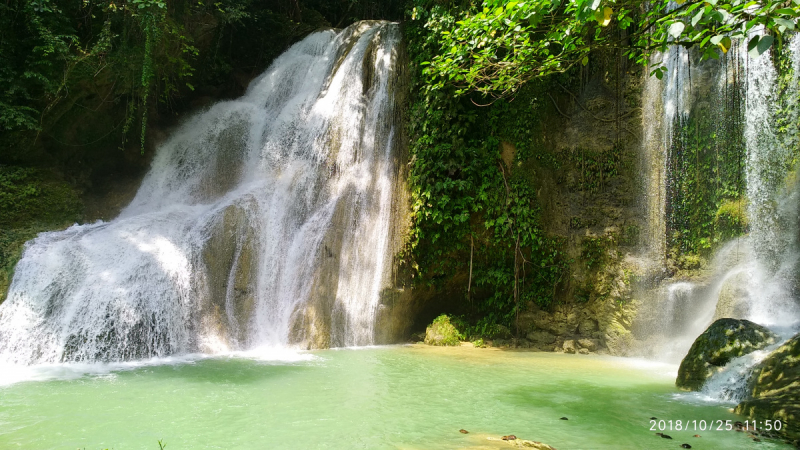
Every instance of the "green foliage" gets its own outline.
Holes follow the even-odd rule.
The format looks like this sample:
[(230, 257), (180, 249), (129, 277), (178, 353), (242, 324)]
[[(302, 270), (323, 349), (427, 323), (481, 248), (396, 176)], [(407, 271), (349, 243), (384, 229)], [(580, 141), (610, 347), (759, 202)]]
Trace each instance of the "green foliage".
[[(408, 16), (431, 32), (438, 48), (422, 62), (432, 90), (441, 90), (447, 85), (455, 87), (454, 95), (474, 90), (502, 97), (514, 93), (529, 80), (567, 71), (575, 66), (586, 65), (593, 49), (622, 47), (630, 58), (647, 65), (651, 53), (664, 50), (671, 43), (698, 47), (705, 58), (719, 58), (719, 52), (727, 52), (736, 40), (749, 39), (748, 48), (752, 56), (758, 56), (770, 48), (775, 40), (780, 44), (783, 34), (795, 30), (800, 13), (800, 2), (775, 0), (756, 2), (744, 0), (680, 1), (678, 7), (671, 7), (668, 0), (650, 1), (646, 6), (638, 0), (530, 0), (526, 1), (484, 0), (463, 8), (451, 7), (449, 21), (439, 19), (443, 7), (436, 0), (411, 0)], [(666, 69), (659, 65), (652, 67), (652, 73), (660, 78)], [(757, 31), (759, 26), (765, 27), (766, 31)]]
[(615, 241), (613, 236), (588, 236), (582, 240), (581, 259), (586, 265), (587, 269), (596, 269), (608, 260), (608, 247), (615, 245)]
[(591, 151), (579, 148), (572, 149), (567, 158), (567, 162), (572, 165), (580, 171), (580, 177), (573, 180), (568, 184), (568, 188), (573, 191), (582, 191), (588, 193), (597, 193), (605, 191), (605, 183), (621, 174), (623, 170), (630, 169), (631, 165), (630, 161), (623, 161), (622, 152), (619, 146), (615, 146), (609, 151), (603, 152)]
[[(455, 95), (454, 88), (430, 89), (436, 81), (421, 66), (439, 52), (437, 30), (453, 24), (455, 17), (446, 7), (434, 6), (429, 13), (427, 22), (412, 21), (405, 30), (414, 67), (410, 121), (412, 165), (410, 175), (413, 221), (410, 237), (404, 256), (411, 265), (417, 283), (439, 285), (458, 273), (471, 272), (468, 300), (482, 330), (475, 330), (476, 335), (485, 336), (491, 327), (497, 324), (511, 325), (522, 306), (531, 301), (544, 307), (553, 302), (557, 286), (564, 277), (568, 264), (562, 250), (563, 242), (545, 234), (541, 229), (539, 208), (531, 181), (512, 169), (525, 161), (536, 160), (543, 165), (555, 165), (555, 159), (541, 148), (535, 126), (539, 121), (536, 115), (544, 85), (529, 84), (513, 101), (499, 100), (484, 109), (476, 105), (484, 100)], [(501, 141), (512, 143), (517, 151), (510, 168), (500, 158)]]
[[(745, 193), (744, 172), (745, 168), (746, 148), (743, 138), (744, 120), (739, 89), (735, 85), (727, 94), (724, 100), (727, 105), (717, 105), (725, 108), (728, 114), (721, 114), (715, 109), (694, 109), (687, 119), (679, 119), (673, 131), (673, 138), (668, 153), (667, 214), (668, 244), (674, 254), (693, 255), (708, 254), (717, 244), (746, 232), (746, 222), (742, 217), (742, 212), (734, 212), (731, 208)], [(736, 205), (739, 209), (743, 206), (739, 200)]]
[(426, 332), (425, 343), (429, 345), (453, 346), (457, 346), (460, 344), (461, 334), (454, 324), (451, 323), (449, 315), (440, 315), (431, 323)]
[(746, 201), (741, 197), (734, 200), (724, 200), (715, 214), (715, 230), (719, 238), (725, 240), (741, 235), (747, 230), (748, 225)]
[[(100, 96), (103, 109), (112, 109), (122, 117), (114, 120), (115, 126), (97, 134), (105, 136), (112, 133), (124, 145), (133, 132), (144, 150), (148, 123), (158, 117), (159, 110), (168, 110), (180, 106), (176, 100), (198, 89), (214, 96), (223, 84), (227, 90), (234, 84), (232, 74), (245, 79), (263, 70), (270, 61), (296, 40), (317, 28), (330, 25), (345, 26), (359, 18), (400, 17), (400, 1), (344, 0), (325, 2), (318, 0), (222, 0), (209, 2), (193, 0), (11, 0), (0, 3), (0, 82), (5, 87), (0, 92), (0, 131), (48, 133), (53, 125), (81, 97)], [(23, 138), (2, 136), (16, 146)]]
[(58, 180), (46, 171), (35, 169), (0, 165), (0, 228), (15, 228), (33, 223), (42, 223), (59, 225), (80, 220), (82, 204), (73, 188), (66, 183)]

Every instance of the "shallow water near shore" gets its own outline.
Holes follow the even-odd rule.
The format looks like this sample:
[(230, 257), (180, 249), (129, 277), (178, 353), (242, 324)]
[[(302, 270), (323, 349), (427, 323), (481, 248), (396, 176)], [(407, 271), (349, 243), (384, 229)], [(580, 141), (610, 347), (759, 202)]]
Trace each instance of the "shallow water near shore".
[[(778, 442), (753, 442), (745, 433), (729, 431), (663, 430), (674, 439), (662, 439), (651, 430), (650, 417), (676, 421), (743, 420), (726, 406), (687, 400), (674, 386), (675, 366), (622, 358), (466, 348), (434, 348), (418, 345), (302, 352), (257, 352), (213, 357), (195, 356), (116, 365), (57, 365), (19, 370), (13, 383), (0, 387), (0, 448), (49, 449), (158, 449), (159, 438), (171, 449), (356, 448), (512, 448), (506, 442), (494, 440), (503, 435), (544, 442), (560, 449), (674, 449), (687, 442), (697, 449), (791, 448)], [(0, 377), (13, 373), (6, 367)]]

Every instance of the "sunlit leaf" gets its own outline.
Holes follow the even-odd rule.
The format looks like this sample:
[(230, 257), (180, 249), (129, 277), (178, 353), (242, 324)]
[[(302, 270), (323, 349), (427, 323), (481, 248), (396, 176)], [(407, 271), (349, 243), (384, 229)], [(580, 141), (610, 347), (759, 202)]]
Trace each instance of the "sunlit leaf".
[(679, 22), (675, 22), (669, 27), (668, 32), (672, 37), (677, 38), (681, 35), (685, 28), (685, 26), (683, 22), (677, 21)]

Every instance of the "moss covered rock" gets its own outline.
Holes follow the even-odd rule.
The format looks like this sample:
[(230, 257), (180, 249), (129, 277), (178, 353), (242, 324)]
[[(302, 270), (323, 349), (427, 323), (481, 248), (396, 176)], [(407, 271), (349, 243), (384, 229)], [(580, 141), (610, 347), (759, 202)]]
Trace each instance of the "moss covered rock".
[(779, 337), (764, 327), (749, 321), (728, 318), (724, 318), (716, 321), (695, 340), (686, 357), (682, 360), (678, 373), (676, 384), (679, 388), (696, 391), (701, 389), (706, 380), (718, 371), (732, 359), (766, 347), (777, 342)]
[(748, 416), (759, 422), (781, 420), (780, 433), (785, 437), (794, 441), (800, 440), (800, 377), (800, 335), (796, 335), (776, 350), (760, 364), (755, 369), (749, 385), (749, 398), (738, 405), (735, 410), (736, 413)]
[(424, 342), (429, 345), (442, 346), (456, 346), (460, 344), (459, 338), (460, 334), (453, 324), (451, 324), (450, 319), (447, 315), (439, 315), (427, 328)]

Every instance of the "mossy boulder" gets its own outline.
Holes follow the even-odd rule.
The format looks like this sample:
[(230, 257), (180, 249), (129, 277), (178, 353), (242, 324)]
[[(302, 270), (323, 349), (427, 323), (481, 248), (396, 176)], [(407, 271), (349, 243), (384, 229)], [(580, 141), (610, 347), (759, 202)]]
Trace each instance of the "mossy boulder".
[(456, 346), (460, 344), (460, 334), (454, 325), (450, 322), (450, 318), (446, 315), (439, 315), (427, 328), (424, 342), (429, 345), (440, 346)]
[(760, 422), (767, 420), (781, 420), (781, 426), (779, 432), (785, 437), (794, 441), (800, 441), (800, 335), (796, 335), (772, 353), (760, 364), (754, 370), (749, 387), (749, 398), (743, 401), (736, 407), (735, 412), (749, 417)]
[(716, 321), (696, 339), (685, 358), (681, 361), (676, 382), (676, 386), (682, 389), (696, 391), (700, 390), (707, 379), (716, 373), (732, 359), (766, 347), (777, 342), (779, 337), (766, 328), (750, 321), (727, 318), (723, 318)]

